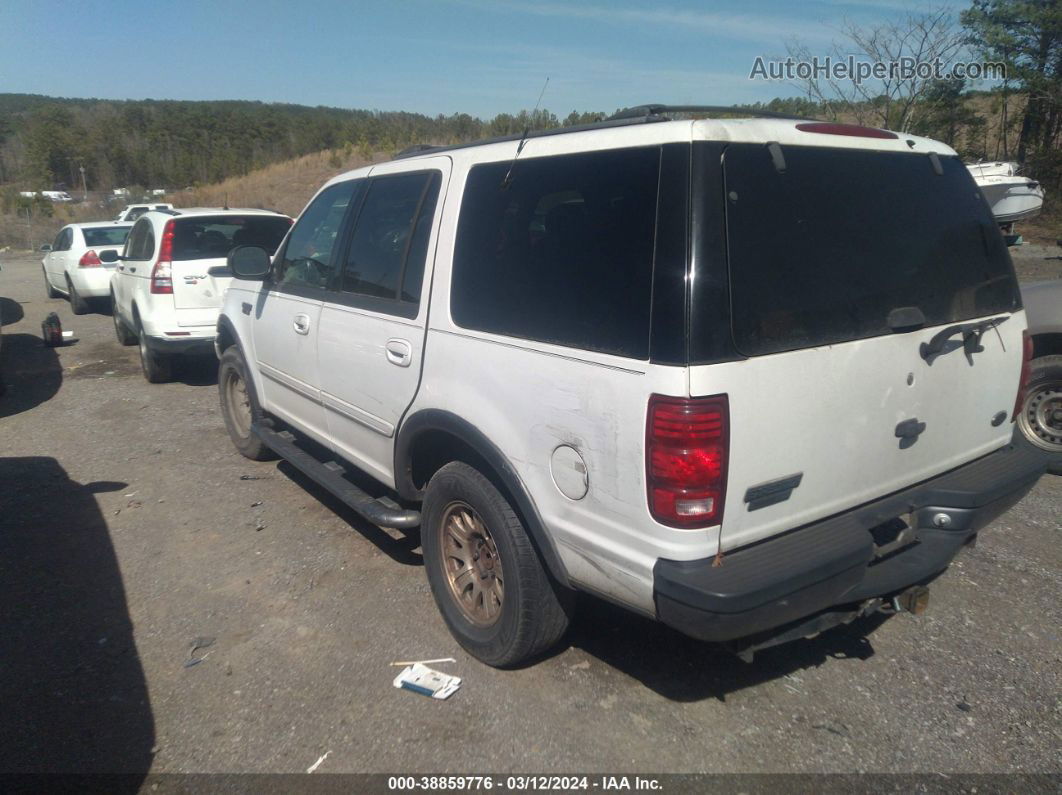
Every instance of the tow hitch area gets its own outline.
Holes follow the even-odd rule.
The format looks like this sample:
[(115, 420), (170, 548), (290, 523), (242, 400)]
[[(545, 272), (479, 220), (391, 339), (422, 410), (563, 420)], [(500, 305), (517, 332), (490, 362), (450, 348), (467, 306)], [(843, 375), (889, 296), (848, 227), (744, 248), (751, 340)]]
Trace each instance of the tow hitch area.
[(929, 601), (929, 589), (924, 586), (915, 586), (910, 588), (893, 598), (892, 602), (896, 612), (908, 612), (914, 615), (922, 615), (928, 609)]
[(929, 588), (921, 585), (910, 587), (890, 598), (875, 598), (844, 608), (825, 611), (809, 618), (744, 639), (724, 644), (726, 648), (745, 662), (751, 663), (757, 651), (801, 639), (810, 639), (828, 630), (874, 613), (893, 615), (904, 612), (919, 616), (927, 610), (929, 602)]

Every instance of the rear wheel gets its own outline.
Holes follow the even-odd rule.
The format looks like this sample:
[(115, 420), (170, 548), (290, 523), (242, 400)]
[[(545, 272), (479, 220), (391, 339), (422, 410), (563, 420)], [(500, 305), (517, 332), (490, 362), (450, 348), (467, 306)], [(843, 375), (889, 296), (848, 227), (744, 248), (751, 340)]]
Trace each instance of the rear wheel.
[(138, 324), (138, 335), (139, 349), (142, 371), (147, 381), (151, 383), (164, 383), (170, 381), (172, 377), (172, 362), (169, 356), (152, 351), (148, 343), (147, 337), (142, 325)]
[(247, 374), (246, 364), (238, 347), (234, 345), (224, 351), (219, 362), (218, 384), (221, 409), (226, 428), (234, 445), (240, 453), (249, 459), (263, 461), (275, 458), (273, 451), (251, 432), (251, 424), (260, 420), (262, 415), (252, 383)]
[(48, 298), (58, 298), (61, 294), (55, 289), (51, 283), (46, 271), (42, 270), (45, 284), (46, 294)]
[(523, 525), (505, 498), (483, 474), (463, 462), (450, 462), (432, 477), (425, 494), (421, 536), (427, 576), (435, 600), (451, 633), (468, 652), (489, 665), (500, 667), (515, 665), (542, 652), (556, 643), (568, 627), (574, 594), (550, 579)]
[(128, 346), (135, 344), (138, 340), (136, 335), (127, 327), (118, 314), (116, 301), (112, 292), (111, 297), (111, 305), (112, 319), (117, 340), (121, 345)]
[[(1040, 449), (1062, 456), (1062, 355), (1038, 357), (1031, 362), (1031, 377), (1018, 419), (1018, 426), (1028, 441)], [(1062, 471), (1062, 464), (1057, 464), (1050, 469), (1057, 473)]]
[(71, 311), (76, 315), (83, 315), (89, 312), (90, 308), (85, 298), (80, 295), (77, 290), (72, 281), (68, 276), (66, 280)]

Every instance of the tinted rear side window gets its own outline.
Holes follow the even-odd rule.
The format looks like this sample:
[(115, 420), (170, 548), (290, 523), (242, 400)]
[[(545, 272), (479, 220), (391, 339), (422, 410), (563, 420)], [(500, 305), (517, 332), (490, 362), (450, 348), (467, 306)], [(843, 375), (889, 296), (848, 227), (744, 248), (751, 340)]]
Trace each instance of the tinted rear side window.
[(937, 175), (926, 155), (784, 146), (785, 170), (781, 174), (763, 145), (730, 145), (724, 159), (733, 332), (737, 349), (749, 356), (854, 340), (892, 333), (886, 322), (892, 308), (919, 307), (930, 327), (1008, 311), (1020, 305), (1010, 259), (982, 195), (957, 157), (941, 157), (943, 175)]
[(261, 247), (274, 254), (292, 222), (284, 216), (226, 216), (212, 217), (208, 216), (174, 220), (173, 258), (177, 261), (216, 258), (224, 258), (233, 247), (241, 245), (252, 245)]
[(385, 176), (372, 179), (363, 204), (358, 214), (342, 275), (341, 288), (344, 292), (418, 303), (426, 253), (427, 240), (440, 182), (439, 172)]
[(510, 162), (476, 166), (471, 170), (465, 190), (457, 234), (452, 277), (451, 310), (455, 322), (462, 327), (640, 359), (648, 359), (652, 274), (660, 159), (659, 147), (609, 151), (516, 161), (510, 184), (502, 185)]
[(119, 246), (123, 245), (129, 234), (131, 226), (108, 226), (110, 227), (87, 228), (82, 229), (86, 245), (91, 247), (100, 246)]
[(154, 251), (154, 234), (151, 222), (146, 218), (135, 224), (126, 243), (125, 252), (125, 257), (136, 260), (146, 260), (152, 258)]

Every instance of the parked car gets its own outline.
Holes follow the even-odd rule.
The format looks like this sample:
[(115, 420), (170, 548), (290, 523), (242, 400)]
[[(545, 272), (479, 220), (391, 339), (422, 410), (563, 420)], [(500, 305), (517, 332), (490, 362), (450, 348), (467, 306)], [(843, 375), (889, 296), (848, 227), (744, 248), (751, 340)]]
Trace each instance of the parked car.
[(232, 278), (225, 259), (233, 246), (252, 244), (273, 252), (292, 223), (290, 217), (270, 211), (203, 208), (150, 210), (136, 221), (122, 252), (109, 252), (104, 261), (117, 263), (109, 282), (116, 336), (123, 345), (139, 344), (143, 373), (149, 382), (164, 382), (171, 377), (171, 357), (176, 354), (212, 354), (216, 323), (224, 292)]
[(41, 191), (41, 195), (45, 198), (53, 202), (72, 202), (73, 198), (65, 191), (56, 191)]
[[(1010, 446), (1026, 324), (1014, 272), (996, 224), (957, 154), (938, 141), (847, 125), (770, 119), (667, 121), (655, 106), (593, 127), (455, 147), (427, 148), (332, 179), (307, 205), (273, 259), (255, 247), (237, 247), (228, 256), (235, 275), (218, 321), (219, 393), (226, 426), (236, 448), (252, 460), (279, 454), (379, 526), (420, 529), (426, 574), (437, 605), (456, 640), (478, 659), (495, 666), (518, 664), (555, 644), (570, 621), (573, 588), (597, 594), (699, 639), (728, 642), (745, 654), (870, 614), (924, 609), (929, 583), (985, 525), (1020, 499), (1043, 473), (1043, 460)], [(377, 498), (344, 476), (356, 468), (378, 481)]]
[(1062, 280), (1023, 285), (1022, 292), (1033, 350), (1030, 366), (1030, 381), (1018, 418), (1018, 428), (1032, 444), (1059, 457), (1049, 468), (1053, 474), (1062, 474)]
[(154, 204), (136, 204), (127, 206), (115, 217), (115, 222), (133, 222), (146, 213), (153, 210), (164, 210), (173, 209), (173, 205), (169, 203), (158, 203)]
[(45, 253), (42, 262), (46, 293), (50, 299), (63, 295), (69, 299), (73, 314), (80, 315), (90, 311), (89, 299), (109, 297), (112, 265), (104, 263), (100, 256), (108, 252), (115, 253), (123, 246), (132, 226), (131, 224), (100, 223), (79, 223), (66, 225), (58, 233), (52, 244), (42, 245), (40, 250)]

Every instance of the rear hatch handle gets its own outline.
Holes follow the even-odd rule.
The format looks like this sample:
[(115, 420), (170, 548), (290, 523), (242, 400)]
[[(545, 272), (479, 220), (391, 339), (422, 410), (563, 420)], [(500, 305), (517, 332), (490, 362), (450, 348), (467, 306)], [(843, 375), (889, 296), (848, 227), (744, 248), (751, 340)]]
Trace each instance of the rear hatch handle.
[[(937, 356), (947, 352), (946, 346), (950, 338), (958, 334), (962, 335), (962, 347), (968, 362), (973, 364), (973, 354), (981, 352), (985, 349), (980, 343), (982, 337), (985, 331), (995, 328), (1008, 319), (1010, 315), (1005, 315), (976, 322), (948, 326), (935, 334), (928, 342), (923, 342), (920, 346), (920, 356), (930, 365)], [(956, 345), (951, 351), (961, 346)]]

